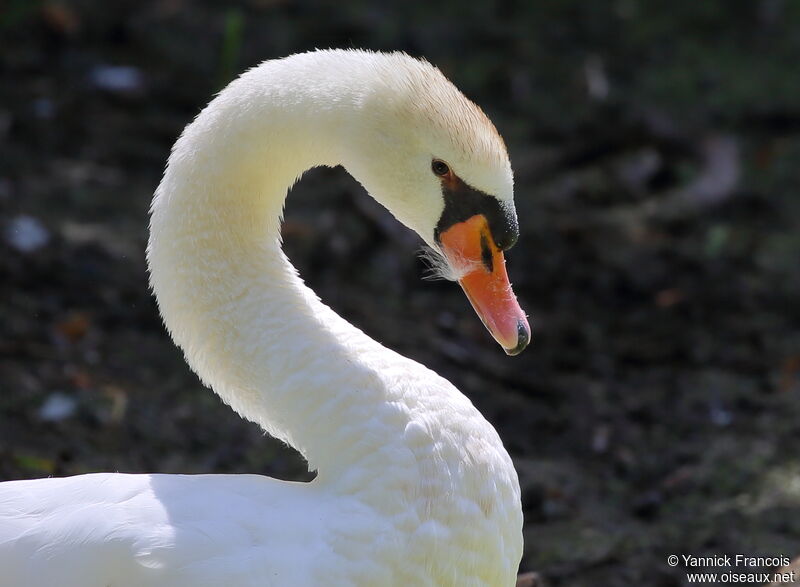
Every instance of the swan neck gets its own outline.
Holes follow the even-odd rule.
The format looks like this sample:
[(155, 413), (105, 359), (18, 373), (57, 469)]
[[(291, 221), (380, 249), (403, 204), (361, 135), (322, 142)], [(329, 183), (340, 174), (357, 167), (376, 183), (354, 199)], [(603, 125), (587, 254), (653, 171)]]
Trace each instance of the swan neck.
[[(147, 254), (152, 286), (165, 324), (196, 374), (238, 413), (300, 451), (319, 474), (315, 484), (323, 496), (339, 496), (349, 523), (353, 499), (379, 513), (373, 519), (389, 526), (368, 536), (403, 536), (404, 551), (424, 576), (435, 575), (443, 584), (457, 575), (483, 578), (486, 584), (509, 584), (521, 557), (521, 515), (518, 482), (511, 461), (494, 429), (453, 386), (424, 367), (381, 346), (329, 309), (302, 282), (280, 247), (280, 220), (286, 192), (308, 167), (342, 163), (362, 179), (351, 142), (363, 117), (365, 93), (375, 81), (362, 66), (378, 57), (344, 52), (322, 52), (264, 64), (245, 74), (216, 97), (178, 139), (153, 201)], [(348, 75), (319, 61), (352, 60)], [(465, 566), (463, 556), (449, 557), (450, 550), (471, 556)], [(356, 517), (346, 530), (360, 526)]]
[[(286, 193), (299, 176), (311, 166), (338, 164), (337, 153), (346, 148), (335, 141), (352, 116), (342, 101), (340, 109), (320, 101), (321, 92), (309, 93), (305, 87), (294, 87), (296, 77), (283, 79), (267, 71), (253, 70), (232, 84), (213, 101), (184, 132), (176, 145), (153, 203), (148, 258), (152, 284), (165, 324), (196, 374), (242, 416), (258, 423), (270, 434), (296, 447), (316, 469), (333, 460), (344, 468), (347, 453), (336, 442), (342, 435), (342, 422), (357, 422), (372, 403), (384, 401), (384, 387), (370, 364), (371, 358), (386, 350), (331, 311), (301, 281), (280, 248), (280, 219)], [(329, 87), (326, 94), (342, 96), (350, 89)], [(362, 393), (352, 399), (353, 383)]]

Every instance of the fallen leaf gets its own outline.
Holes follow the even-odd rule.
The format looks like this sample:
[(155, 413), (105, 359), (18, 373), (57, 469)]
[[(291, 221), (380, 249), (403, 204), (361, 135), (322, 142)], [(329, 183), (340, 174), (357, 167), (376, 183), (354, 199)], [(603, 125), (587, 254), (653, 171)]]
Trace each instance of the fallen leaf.
[(70, 314), (64, 319), (57, 323), (55, 327), (58, 333), (71, 343), (75, 343), (82, 339), (88, 332), (90, 325), (90, 319), (85, 313), (79, 312), (75, 312)]

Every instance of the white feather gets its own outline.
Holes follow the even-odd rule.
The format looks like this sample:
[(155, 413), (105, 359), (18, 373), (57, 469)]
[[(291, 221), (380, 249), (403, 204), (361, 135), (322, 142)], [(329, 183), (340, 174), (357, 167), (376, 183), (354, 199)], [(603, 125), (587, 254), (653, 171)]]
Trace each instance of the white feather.
[(378, 54), (359, 51), (320, 51), (267, 62), (241, 76), (215, 98), (178, 139), (153, 202), (148, 257), (152, 285), (167, 328), (197, 374), (236, 411), (302, 452), (319, 476), (309, 484), (286, 483), (258, 476), (180, 476), (104, 474), (0, 484), (0, 587), (63, 587), (401, 585), (513, 585), (522, 550), (522, 518), (517, 474), (496, 432), (463, 395), (434, 372), (385, 348), (339, 317), (304, 286), (280, 249), (279, 221), (286, 191), (303, 171), (315, 165), (344, 164), (390, 211), (430, 242), (443, 205), (438, 182), (430, 171), (430, 156), (439, 156), (471, 184), (510, 202), (512, 181), (505, 149), (490, 122), (432, 66), (400, 54)]
[(427, 272), (423, 279), (432, 280), (444, 280), (456, 282), (460, 281), (463, 277), (481, 267), (480, 263), (452, 253), (449, 259), (439, 249), (428, 246), (423, 246), (419, 252), (419, 256), (426, 266)]

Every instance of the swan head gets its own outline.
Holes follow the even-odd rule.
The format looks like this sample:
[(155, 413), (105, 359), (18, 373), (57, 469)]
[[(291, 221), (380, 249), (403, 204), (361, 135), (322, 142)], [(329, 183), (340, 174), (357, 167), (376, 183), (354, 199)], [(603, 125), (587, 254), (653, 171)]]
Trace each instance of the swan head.
[(408, 227), (416, 231), (432, 250), (440, 274), (459, 282), (477, 313), (496, 341), (512, 356), (521, 352), (530, 341), (530, 326), (514, 295), (506, 272), (503, 252), (511, 248), (518, 238), (519, 230), (513, 199), (513, 175), (504, 142), (489, 119), (431, 64), (401, 54), (392, 54), (373, 63), (372, 80), (379, 80), (360, 101), (355, 124), (343, 130), (349, 134), (351, 149), (345, 165), (370, 193)]

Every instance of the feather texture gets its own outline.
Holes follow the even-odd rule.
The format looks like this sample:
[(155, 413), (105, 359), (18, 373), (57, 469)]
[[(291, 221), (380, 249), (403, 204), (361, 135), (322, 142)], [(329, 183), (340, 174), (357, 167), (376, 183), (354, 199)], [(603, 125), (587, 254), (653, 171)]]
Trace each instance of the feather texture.
[(509, 202), (513, 183), (505, 147), (488, 119), (432, 66), (404, 55), (357, 51), (319, 51), (266, 62), (241, 76), (211, 102), (178, 139), (152, 205), (148, 259), (152, 285), (166, 326), (194, 372), (237, 412), (298, 449), (319, 475), (307, 485), (248, 475), (183, 476), (103, 474), (0, 483), (0, 587), (70, 587), (380, 585), (513, 585), (522, 550), (520, 493), (515, 469), (495, 430), (460, 392), (432, 371), (381, 346), (326, 307), (302, 282), (280, 249), (279, 223), (286, 190), (311, 166), (343, 164), (389, 211), (429, 242), (443, 205), (437, 181), (430, 172), (430, 156), (440, 157), (474, 185)]

